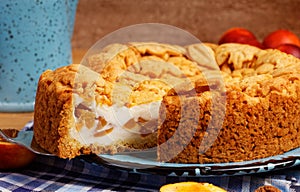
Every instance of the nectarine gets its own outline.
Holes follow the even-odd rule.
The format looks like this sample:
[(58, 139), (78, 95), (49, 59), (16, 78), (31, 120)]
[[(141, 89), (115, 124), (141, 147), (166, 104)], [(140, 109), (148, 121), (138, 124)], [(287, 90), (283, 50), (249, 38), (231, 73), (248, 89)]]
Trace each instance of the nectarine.
[(261, 48), (262, 47), (261, 43), (257, 40), (256, 36), (250, 31), (246, 29), (235, 27), (237, 28), (232, 28), (226, 31), (223, 34), (220, 39), (218, 43), (220, 44), (227, 43), (237, 43), (246, 44), (254, 46)]
[(300, 59), (300, 47), (296, 45), (292, 44), (282, 44), (277, 47), (275, 48), (283, 52), (293, 55), (298, 58)]
[(208, 183), (201, 183), (189, 181), (185, 182), (180, 182), (171, 184), (167, 184), (161, 187), (159, 191), (162, 192), (185, 192), (189, 191), (193, 192), (195, 191), (208, 192), (226, 192), (225, 190), (212, 184)]
[(282, 44), (293, 44), (299, 46), (300, 46), (300, 40), (297, 35), (288, 30), (283, 29), (279, 29), (279, 30), (274, 31), (265, 37), (262, 44), (264, 47), (265, 48), (275, 48)]
[(16, 144), (3, 141), (0, 140), (0, 169), (15, 169), (23, 167), (29, 164), (34, 159), (35, 155), (34, 153), (22, 146)]

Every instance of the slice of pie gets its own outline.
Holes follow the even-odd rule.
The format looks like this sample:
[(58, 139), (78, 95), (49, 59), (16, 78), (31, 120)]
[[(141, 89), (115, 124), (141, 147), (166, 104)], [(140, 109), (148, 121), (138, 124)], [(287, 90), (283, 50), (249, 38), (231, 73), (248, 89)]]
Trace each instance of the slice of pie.
[(112, 153), (148, 149), (157, 150), (158, 161), (180, 163), (207, 163), (251, 160), (280, 154), (300, 146), (300, 98), (300, 60), (277, 50), (263, 50), (248, 45), (236, 44), (224, 44), (219, 46), (212, 44), (197, 44), (184, 47), (180, 46), (149, 42), (143, 43), (112, 44), (95, 54), (89, 56), (84, 64), (73, 64), (52, 71), (47, 69), (40, 77), (36, 97), (34, 120), (34, 138), (42, 148), (63, 158), (73, 158), (82, 154), (97, 153)]

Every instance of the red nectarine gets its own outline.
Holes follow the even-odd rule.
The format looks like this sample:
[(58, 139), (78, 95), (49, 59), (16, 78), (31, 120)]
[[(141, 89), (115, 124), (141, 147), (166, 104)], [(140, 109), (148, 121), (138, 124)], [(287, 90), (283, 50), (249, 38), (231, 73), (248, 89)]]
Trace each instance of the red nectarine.
[(261, 43), (260, 43), (252, 32), (246, 29), (235, 27), (237, 28), (232, 28), (226, 31), (223, 34), (220, 39), (218, 43), (220, 44), (227, 43), (236, 43), (247, 44), (261, 48), (262, 47)]
[(34, 159), (35, 155), (35, 154), (24, 147), (16, 144), (3, 141), (0, 140), (0, 169), (14, 169), (23, 167), (29, 164)]
[(286, 53), (291, 54), (300, 59), (300, 47), (296, 45), (292, 44), (282, 44), (277, 47), (275, 48), (281, 51)]
[(275, 31), (274, 31), (265, 37), (262, 44), (264, 47), (265, 48), (275, 48), (282, 44), (293, 44), (299, 46), (300, 46), (300, 39), (295, 34), (288, 30), (280, 29)]

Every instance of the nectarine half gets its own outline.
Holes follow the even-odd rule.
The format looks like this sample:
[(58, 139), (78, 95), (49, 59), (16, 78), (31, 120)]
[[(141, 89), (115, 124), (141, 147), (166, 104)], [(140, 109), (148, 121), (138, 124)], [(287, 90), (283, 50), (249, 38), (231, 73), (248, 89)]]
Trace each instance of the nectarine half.
[(0, 169), (15, 169), (23, 167), (27, 165), (32, 162), (35, 156), (35, 154), (29, 150), (24, 147), (17, 144), (11, 143), (5, 141), (1, 141), (1, 138), (0, 141)]

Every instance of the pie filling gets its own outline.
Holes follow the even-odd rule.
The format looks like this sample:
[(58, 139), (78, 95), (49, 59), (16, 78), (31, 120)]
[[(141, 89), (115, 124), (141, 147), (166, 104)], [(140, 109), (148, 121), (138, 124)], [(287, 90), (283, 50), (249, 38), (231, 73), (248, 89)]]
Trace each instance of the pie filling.
[(157, 128), (157, 122), (161, 101), (157, 101), (145, 104), (138, 105), (130, 107), (113, 105), (111, 106), (99, 104), (93, 101), (88, 104), (81, 98), (78, 95), (74, 94), (74, 111), (73, 115), (75, 122), (75, 128), (70, 129), (70, 136), (84, 145), (95, 144), (105, 146), (111, 145), (117, 142), (125, 142), (126, 140), (139, 139), (155, 132)]

